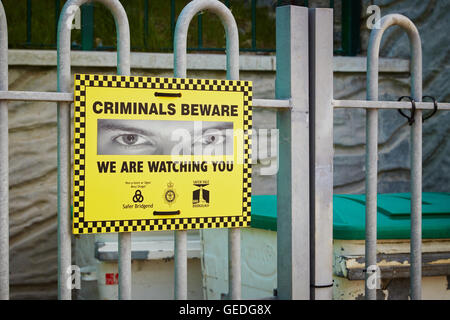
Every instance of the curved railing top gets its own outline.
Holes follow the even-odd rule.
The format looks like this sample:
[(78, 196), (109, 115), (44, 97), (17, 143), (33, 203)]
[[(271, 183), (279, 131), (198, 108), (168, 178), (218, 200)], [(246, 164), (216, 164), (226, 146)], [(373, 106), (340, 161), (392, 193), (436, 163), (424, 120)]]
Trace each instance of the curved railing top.
[(227, 79), (234, 80), (239, 80), (239, 37), (236, 22), (231, 12), (224, 4), (217, 0), (194, 0), (187, 5), (182, 11), (178, 18), (175, 29), (174, 48), (174, 76), (183, 78), (186, 77), (187, 65), (186, 60), (187, 36), (189, 25), (193, 17), (199, 12), (206, 10), (213, 12), (219, 17), (225, 29), (226, 35), (227, 72)]
[(367, 57), (367, 100), (378, 100), (378, 91), (379, 55), (381, 40), (384, 33), (390, 26), (399, 26), (406, 31), (410, 42), (411, 58), (411, 85), (412, 97), (417, 101), (421, 101), (422, 93), (422, 49), (420, 36), (416, 27), (412, 21), (404, 15), (398, 14), (389, 14), (380, 19), (379, 27), (372, 30), (369, 41)]
[(130, 38), (128, 18), (124, 9), (119, 0), (68, 0), (65, 4), (62, 10), (58, 24), (58, 36), (57, 40), (58, 60), (58, 91), (70, 92), (70, 86), (71, 82), (70, 75), (70, 52), (71, 48), (70, 43), (72, 23), (76, 13), (80, 6), (86, 3), (95, 1), (103, 4), (110, 10), (114, 18), (117, 32), (117, 67), (118, 74), (125, 75), (130, 75)]

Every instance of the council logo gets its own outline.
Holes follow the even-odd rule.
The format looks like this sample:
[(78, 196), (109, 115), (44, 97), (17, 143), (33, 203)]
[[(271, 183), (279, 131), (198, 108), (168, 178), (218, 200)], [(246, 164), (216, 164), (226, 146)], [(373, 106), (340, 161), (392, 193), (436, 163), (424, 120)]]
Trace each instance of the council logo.
[(136, 203), (140, 203), (144, 201), (144, 198), (141, 192), (141, 190), (137, 189), (139, 190), (136, 190), (132, 198), (132, 201)]

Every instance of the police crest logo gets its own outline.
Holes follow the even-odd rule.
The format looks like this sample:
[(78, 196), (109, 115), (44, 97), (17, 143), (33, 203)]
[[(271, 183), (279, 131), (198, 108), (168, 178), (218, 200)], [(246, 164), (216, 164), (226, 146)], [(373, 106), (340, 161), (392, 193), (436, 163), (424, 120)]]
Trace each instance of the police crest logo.
[(173, 187), (174, 187), (174, 184), (172, 182), (168, 182), (170, 183), (167, 183), (167, 188), (164, 193), (164, 198), (167, 204), (172, 205), (176, 202), (177, 195)]
[(251, 203), (251, 185), (252, 83), (247, 81), (146, 77), (76, 74), (75, 78), (74, 99), (74, 159), (73, 234), (213, 228), (245, 227), (250, 225)]

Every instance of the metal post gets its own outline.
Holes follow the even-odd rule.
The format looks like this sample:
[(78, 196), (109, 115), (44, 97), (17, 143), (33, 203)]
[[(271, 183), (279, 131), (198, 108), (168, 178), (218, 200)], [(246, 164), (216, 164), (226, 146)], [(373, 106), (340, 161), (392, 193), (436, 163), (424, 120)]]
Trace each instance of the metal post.
[[(370, 266), (375, 266), (377, 262), (376, 256), (377, 236), (377, 171), (378, 150), (377, 146), (378, 130), (378, 109), (368, 109), (366, 112), (366, 155), (365, 163), (366, 171), (365, 187), (366, 197), (365, 234), (365, 262), (366, 270), (368, 270)], [(372, 275), (366, 272), (365, 279), (366, 279), (365, 292), (366, 299), (371, 300), (376, 300), (376, 288), (368, 284)], [(372, 270), (376, 269), (370, 268)]]
[(333, 282), (332, 278), (333, 236), (333, 108), (332, 104), (333, 98), (333, 9), (309, 9), (309, 46), (310, 88), (309, 92), (310, 106), (310, 172), (311, 250), (311, 299), (317, 300), (332, 299), (332, 288)]
[(175, 231), (175, 250), (174, 254), (175, 260), (175, 284), (174, 282), (175, 290), (175, 296), (174, 296), (176, 300), (187, 300), (187, 231), (183, 230), (181, 231)]
[[(380, 44), (384, 31), (394, 25), (398, 25), (406, 31), (410, 41), (411, 59), (411, 90), (413, 99), (421, 102), (422, 92), (422, 53), (420, 36), (416, 27), (407, 17), (397, 14), (391, 14), (383, 17), (380, 21), (380, 28), (372, 30), (369, 41), (367, 63), (367, 100), (378, 101), (378, 64)], [(422, 178), (422, 112), (416, 109), (415, 122), (411, 128), (411, 262), (411, 299), (421, 299), (421, 222), (422, 210), (421, 206)], [(370, 266), (376, 264), (376, 216), (377, 212), (376, 187), (377, 180), (376, 157), (377, 109), (368, 110), (367, 125), (367, 144), (368, 152), (366, 157), (367, 161), (366, 184), (366, 269)], [(376, 299), (376, 289), (368, 289), (368, 283), (366, 283), (366, 299)]]
[(277, 60), (276, 81), (276, 99), (291, 99), (292, 110), (288, 111), (278, 111), (277, 116), (277, 126), (279, 130), (279, 171), (277, 177), (277, 213), (277, 266), (278, 298), (283, 299), (310, 299), (310, 281), (309, 214), (309, 111), (308, 26), (308, 8), (288, 5), (276, 8), (276, 55)]
[[(218, 16), (224, 26), (226, 34), (226, 39), (227, 79), (232, 80), (239, 80), (239, 42), (237, 25), (231, 12), (224, 4), (217, 0), (194, 0), (183, 9), (178, 18), (175, 29), (174, 46), (174, 77), (186, 78), (187, 63), (186, 61), (187, 39), (187, 34), (190, 22), (197, 13), (204, 10), (210, 11)], [(236, 300), (241, 298), (241, 273), (240, 250), (240, 232), (239, 228), (229, 229), (228, 237), (229, 241), (229, 298)], [(183, 292), (178, 293), (176, 292), (186, 287), (182, 281), (188, 281), (177, 277), (178, 274), (182, 275), (185, 272), (176, 270), (175, 296), (184, 296)], [(177, 250), (186, 250), (186, 245), (176, 242)], [(174, 240), (182, 239), (181, 235), (177, 235)], [(175, 265), (180, 267), (185, 265), (180, 263)], [(176, 233), (181, 233), (187, 231), (176, 231)]]
[(242, 295), (241, 292), (241, 256), (240, 233), (240, 228), (229, 228), (228, 233), (228, 274), (229, 278), (228, 283), (228, 298), (232, 300), (240, 300)]
[[(71, 299), (71, 288), (67, 284), (71, 262), (71, 239), (70, 216), (70, 172), (71, 160), (70, 143), (71, 139), (70, 128), (70, 103), (60, 102), (58, 106), (58, 295), (59, 299)], [(59, 92), (72, 92), (71, 86), (72, 82), (70, 66), (70, 49), (71, 27), (76, 11), (85, 3), (91, 0), (70, 0), (65, 3), (61, 13), (58, 25), (57, 46), (57, 80)], [(118, 74), (130, 75), (130, 45), (129, 26), (126, 13), (119, 0), (94, 0), (106, 6), (111, 12), (115, 20), (117, 30), (118, 46), (117, 54)], [(131, 283), (131, 238), (129, 234), (119, 234), (119, 264), (121, 268), (119, 278), (119, 288)], [(125, 290), (118, 293), (121, 299), (131, 299), (131, 290)]]
[[(8, 133), (8, 106), (7, 101), (0, 101), (0, 300), (9, 300), (9, 182)], [(0, 90), (8, 90), (8, 44), (7, 21), (3, 5), (0, 0)]]
[(412, 300), (422, 300), (422, 294), (421, 286), (422, 276), (422, 192), (422, 110), (416, 110), (415, 115), (415, 121), (412, 126), (411, 131), (411, 148), (410, 152), (411, 170), (411, 179), (410, 183), (411, 193), (411, 213), (410, 260), (411, 265), (410, 270), (410, 296)]
[(131, 243), (132, 245), (131, 236), (131, 232), (124, 232), (118, 234), (118, 258), (119, 278), (118, 295), (120, 300), (131, 300)]

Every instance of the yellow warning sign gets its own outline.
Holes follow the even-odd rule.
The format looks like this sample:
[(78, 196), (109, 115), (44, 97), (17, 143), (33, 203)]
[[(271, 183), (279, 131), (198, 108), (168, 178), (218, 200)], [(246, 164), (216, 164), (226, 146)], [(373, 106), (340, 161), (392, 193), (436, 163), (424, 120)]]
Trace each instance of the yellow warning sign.
[(141, 231), (239, 227), (249, 226), (250, 220), (251, 194), (251, 174), (252, 82), (244, 81), (77, 74), (75, 78), (74, 99), (74, 174), (73, 197), (73, 234)]

